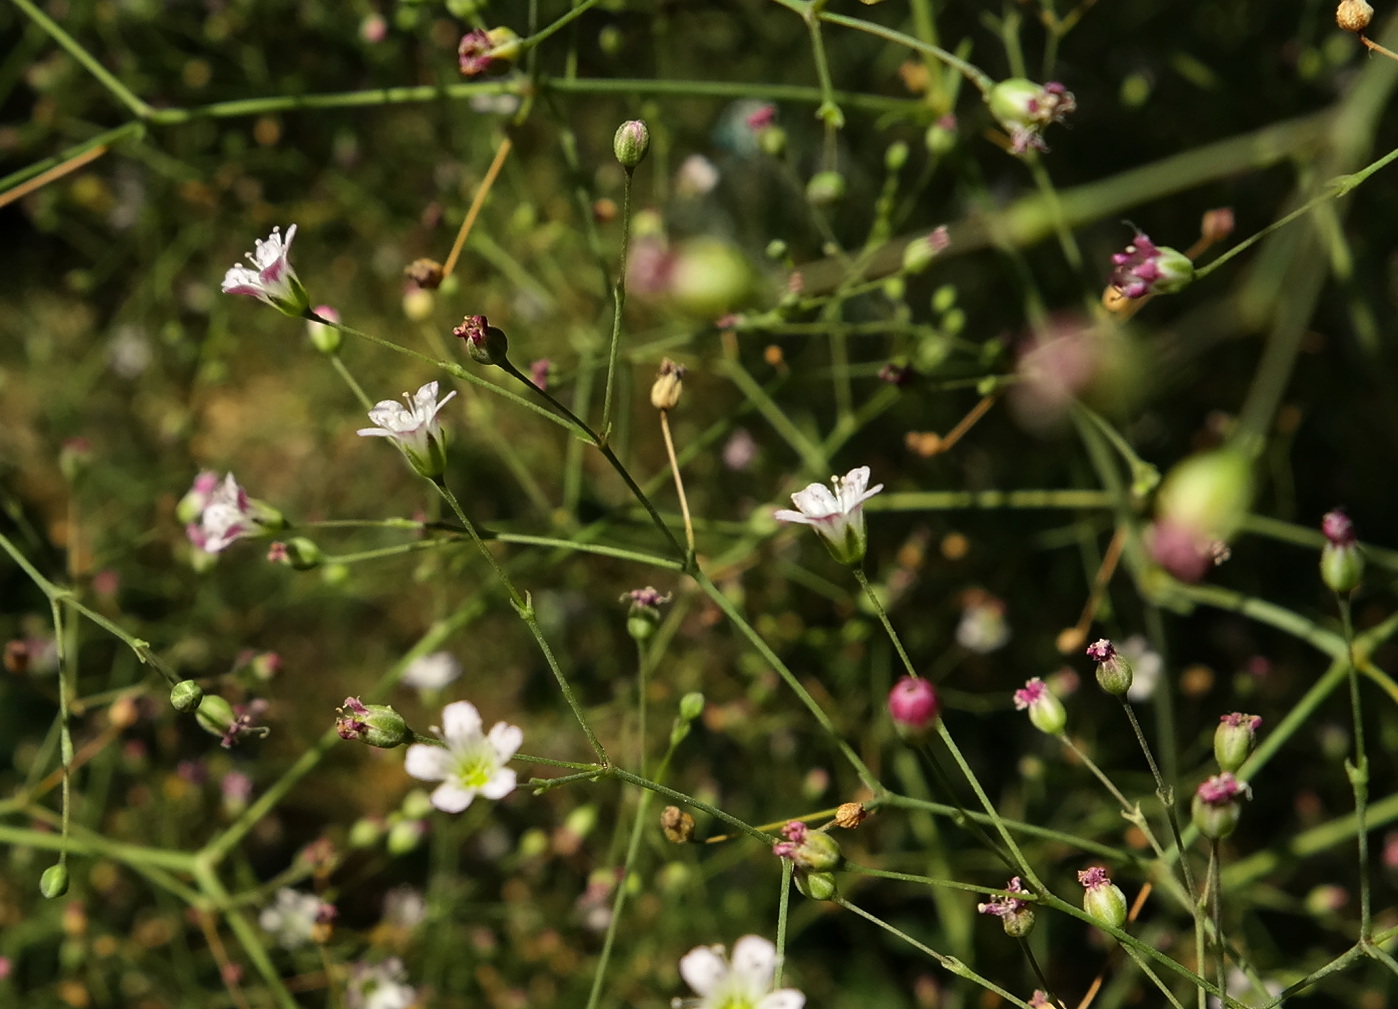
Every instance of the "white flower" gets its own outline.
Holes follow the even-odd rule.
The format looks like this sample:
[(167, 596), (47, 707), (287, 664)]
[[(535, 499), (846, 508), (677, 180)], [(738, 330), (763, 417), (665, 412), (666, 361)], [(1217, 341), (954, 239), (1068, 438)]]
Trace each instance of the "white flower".
[(439, 690), (458, 679), (462, 673), (462, 666), (449, 652), (439, 651), (418, 658), (411, 662), (401, 677), (401, 683), (421, 690)]
[(480, 715), (474, 705), (461, 701), (447, 705), (443, 712), (443, 727), (432, 729), (445, 743), (445, 747), (417, 743), (409, 747), (404, 766), (410, 775), (421, 780), (443, 781), (431, 795), (432, 805), (445, 812), (456, 813), (466, 810), (478, 793), (491, 800), (503, 798), (516, 788), (516, 773), (504, 765), (513, 757), (524, 739), (521, 728), (498, 721), (487, 734), (483, 733)]
[(311, 941), (313, 928), (321, 911), (322, 903), (315, 895), (284, 887), (277, 891), (274, 905), (262, 909), (258, 921), (263, 930), (275, 935), (279, 944), (289, 950), (297, 949)]
[(980, 590), (970, 590), (964, 596), (962, 614), (955, 633), (955, 638), (960, 645), (970, 651), (980, 654), (986, 654), (1004, 646), (1010, 638), (1010, 629), (1005, 618), (1005, 604), (994, 596)]
[(289, 228), (283, 241), (279, 227), (275, 227), (267, 240), (256, 240), (254, 251), (246, 255), (254, 270), (237, 264), (227, 271), (222, 283), (222, 292), (255, 297), (291, 316), (303, 316), (309, 307), (309, 299), (288, 259), (289, 250), (298, 226), (293, 224)]
[(422, 386), (410, 399), (407, 393), (403, 394), (406, 406), (393, 400), (380, 401), (369, 412), (369, 418), (378, 426), (358, 430), (359, 436), (379, 436), (392, 438), (400, 444), (414, 468), (422, 475), (431, 479), (441, 476), (445, 469), (445, 437), (436, 418), (441, 408), (457, 394), (454, 390), (437, 402), (438, 382), (432, 381)]
[(1149, 700), (1157, 686), (1163, 671), (1163, 657), (1151, 649), (1147, 640), (1140, 634), (1130, 636), (1121, 644), (1117, 651), (1131, 664), (1133, 672), (1132, 682), (1127, 692), (1128, 700), (1139, 703)]
[(679, 969), (681, 976), (700, 997), (700, 1009), (803, 1009), (805, 998), (801, 992), (787, 988), (772, 991), (772, 984), (778, 960), (775, 947), (768, 939), (749, 934), (738, 940), (734, 947), (731, 962), (725, 958), (723, 947), (696, 947), (681, 959)]
[(778, 520), (810, 525), (817, 531), (834, 557), (842, 563), (853, 565), (861, 561), (865, 553), (866, 539), (862, 504), (883, 489), (882, 484), (866, 490), (871, 470), (867, 466), (854, 469), (843, 477), (834, 476), (830, 479), (835, 492), (816, 482), (791, 496), (797, 510), (779, 510), (774, 514)]
[(345, 1003), (349, 1009), (407, 1009), (414, 1004), (416, 993), (413, 987), (406, 983), (406, 972), (400, 959), (394, 956), (374, 965), (363, 961), (355, 963), (351, 969), (351, 975), (345, 991)]
[(280, 528), (284, 524), (281, 516), (267, 506), (252, 501), (230, 472), (220, 484), (212, 472), (203, 471), (195, 480), (182, 505), (197, 517), (186, 525), (187, 536), (196, 548), (209, 553), (219, 553), (241, 537), (260, 534), (266, 529)]

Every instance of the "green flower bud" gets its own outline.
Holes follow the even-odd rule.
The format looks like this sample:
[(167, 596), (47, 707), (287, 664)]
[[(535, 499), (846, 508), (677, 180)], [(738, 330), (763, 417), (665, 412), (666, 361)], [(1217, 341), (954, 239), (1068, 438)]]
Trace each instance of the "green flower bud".
[(1364, 561), (1359, 549), (1353, 524), (1343, 510), (1335, 509), (1325, 515), (1322, 521), (1322, 529), (1327, 541), (1322, 550), (1320, 568), (1323, 582), (1333, 591), (1340, 595), (1348, 595), (1356, 589), (1362, 580)]
[(1236, 772), (1246, 759), (1252, 748), (1256, 732), (1263, 720), (1257, 716), (1235, 712), (1221, 717), (1214, 739), (1214, 753), (1220, 769), (1227, 772)]
[(1087, 647), (1087, 655), (1098, 663), (1096, 674), (1099, 685), (1106, 692), (1115, 696), (1124, 696), (1132, 685), (1133, 671), (1129, 662), (1117, 652), (1111, 642), (1106, 639), (1100, 639)]
[(234, 725), (235, 717), (231, 703), (217, 694), (211, 695), (205, 694), (199, 704), (196, 710), (196, 719), (201, 728), (212, 735), (222, 737)]
[(1100, 866), (1078, 872), (1079, 881), (1085, 888), (1082, 908), (1093, 918), (1104, 925), (1120, 928), (1125, 924), (1128, 910), (1125, 895), (1107, 876), (1105, 869)]
[(178, 712), (187, 713), (198, 709), (204, 697), (204, 691), (198, 683), (192, 680), (182, 680), (171, 689), (170, 700), (172, 705)]
[(632, 120), (624, 123), (618, 128), (614, 136), (614, 154), (619, 163), (630, 173), (645, 159), (650, 143), (650, 136), (646, 123), (641, 120)]
[(814, 175), (808, 182), (806, 189), (807, 200), (813, 205), (819, 207), (831, 206), (843, 199), (846, 194), (846, 183), (843, 175), (834, 171), (823, 171)]
[(798, 871), (795, 875), (795, 883), (798, 891), (809, 898), (824, 901), (833, 900), (837, 894), (837, 886), (835, 877), (832, 872), (802, 872)]
[(69, 875), (65, 865), (60, 862), (45, 869), (40, 878), (40, 893), (47, 899), (54, 899), (62, 896), (67, 893), (69, 885)]
[(412, 741), (413, 735), (403, 718), (389, 705), (365, 705), (356, 697), (346, 697), (343, 707), (338, 709), (336, 728), (341, 739), (356, 740), (378, 748), (394, 748)]
[(421, 819), (403, 819), (391, 825), (384, 845), (389, 854), (396, 856), (408, 855), (418, 847), (426, 831), (426, 825)]
[(1203, 836), (1215, 840), (1225, 838), (1233, 832), (1240, 818), (1240, 798), (1251, 798), (1251, 790), (1247, 783), (1238, 781), (1230, 772), (1226, 771), (1208, 779), (1199, 786), (1193, 798), (1191, 807), (1192, 821)]
[(350, 829), (347, 840), (348, 846), (355, 849), (366, 849), (377, 845), (384, 836), (386, 829), (386, 825), (382, 820), (366, 817), (355, 820)]

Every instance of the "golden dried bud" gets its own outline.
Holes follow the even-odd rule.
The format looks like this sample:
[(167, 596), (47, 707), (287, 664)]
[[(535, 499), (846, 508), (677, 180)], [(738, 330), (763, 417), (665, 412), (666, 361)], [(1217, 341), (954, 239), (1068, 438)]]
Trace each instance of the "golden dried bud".
[(431, 290), (438, 289), (444, 278), (444, 273), (442, 265), (436, 261), (428, 258), (420, 258), (409, 264), (404, 270), (405, 278), (420, 288)]
[(685, 367), (666, 358), (662, 362), (651, 392), (652, 406), (658, 410), (671, 410), (677, 405), (682, 391), (682, 382), (686, 372)]
[(853, 829), (857, 827), (870, 815), (863, 804), (858, 802), (847, 802), (840, 805), (835, 812), (834, 821), (835, 825), (845, 829)]
[(1341, 0), (1336, 11), (1336, 23), (1343, 30), (1358, 33), (1364, 31), (1371, 22), (1373, 11), (1371, 5), (1363, 0)]
[(661, 817), (661, 826), (666, 839), (672, 843), (681, 844), (691, 842), (695, 829), (695, 821), (691, 815), (674, 806), (666, 806), (662, 812)]
[(1235, 218), (1232, 208), (1226, 207), (1209, 210), (1203, 216), (1201, 223), (1201, 238), (1211, 243), (1219, 242), (1227, 238), (1235, 228)]

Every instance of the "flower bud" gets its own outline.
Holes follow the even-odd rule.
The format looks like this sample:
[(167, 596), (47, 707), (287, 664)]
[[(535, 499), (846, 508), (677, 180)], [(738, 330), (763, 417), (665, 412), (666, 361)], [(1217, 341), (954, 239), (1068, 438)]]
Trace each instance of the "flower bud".
[(809, 898), (819, 900), (832, 900), (838, 893), (834, 874), (830, 872), (799, 872), (795, 873), (795, 883), (799, 892)]
[(1127, 903), (1124, 893), (1108, 878), (1105, 868), (1094, 867), (1078, 872), (1078, 880), (1084, 887), (1083, 909), (1100, 923), (1120, 929), (1125, 923), (1127, 916)]
[(798, 870), (813, 872), (828, 872), (838, 868), (843, 860), (838, 842), (827, 832), (809, 829), (802, 821), (791, 821), (782, 828), (781, 834), (788, 840), (773, 845), (773, 854), (781, 858), (790, 859)]
[(927, 129), (924, 139), (925, 148), (935, 157), (940, 157), (950, 153), (954, 149), (957, 142), (957, 121), (955, 115), (945, 115)]
[(316, 317), (307, 320), (306, 324), (307, 334), (314, 347), (323, 354), (331, 356), (337, 353), (341, 344), (341, 332), (334, 326), (327, 323), (340, 323), (340, 315), (333, 307), (326, 305), (315, 306), (311, 313)]
[(808, 201), (813, 205), (819, 207), (831, 206), (843, 199), (846, 193), (846, 183), (843, 175), (834, 171), (823, 171), (815, 174), (807, 183), (806, 192)]
[(637, 167), (647, 155), (650, 143), (650, 136), (646, 123), (641, 120), (632, 120), (623, 123), (615, 132), (613, 148), (616, 159), (629, 173)]
[(1226, 771), (1208, 779), (1198, 787), (1192, 801), (1191, 811), (1193, 823), (1203, 836), (1215, 840), (1224, 838), (1233, 832), (1240, 817), (1239, 797), (1251, 798), (1251, 789), (1247, 783), (1238, 781), (1230, 772)]
[(232, 706), (229, 701), (218, 695), (205, 694), (196, 709), (196, 718), (200, 727), (213, 736), (223, 737), (236, 722)]
[(1341, 0), (1336, 11), (1336, 23), (1342, 30), (1357, 33), (1363, 32), (1371, 22), (1373, 11), (1371, 5), (1364, 0)]
[(693, 838), (695, 830), (695, 822), (693, 816), (675, 806), (666, 806), (662, 812), (661, 817), (661, 825), (662, 831), (667, 841), (677, 844), (689, 843)]
[(694, 721), (702, 714), (705, 703), (704, 695), (699, 692), (689, 692), (682, 697), (679, 707), (679, 717), (686, 722)]
[(357, 697), (346, 697), (343, 707), (337, 709), (336, 729), (341, 739), (358, 740), (368, 745), (380, 748), (393, 748), (411, 741), (412, 735), (404, 719), (389, 705), (364, 705)]
[(1348, 595), (1356, 589), (1362, 580), (1364, 560), (1358, 546), (1353, 524), (1343, 509), (1335, 509), (1326, 514), (1322, 521), (1322, 529), (1327, 541), (1322, 550), (1320, 568), (1323, 582), (1333, 591), (1340, 595)]
[(467, 354), (478, 364), (502, 366), (507, 363), (508, 339), (504, 331), (489, 325), (487, 317), (481, 315), (465, 316), (462, 323), (452, 331), (454, 335), (464, 340)]
[(786, 131), (782, 127), (775, 125), (769, 125), (759, 131), (757, 137), (759, 149), (768, 156), (776, 158), (781, 156), (785, 153), (787, 141)]
[(861, 802), (846, 802), (837, 807), (834, 818), (834, 824), (844, 829), (855, 829), (869, 816), (869, 812)]
[(942, 224), (927, 235), (912, 239), (904, 248), (902, 263), (903, 273), (916, 274), (922, 272), (940, 252), (946, 249), (950, 243), (946, 226)]
[(926, 733), (935, 722), (939, 713), (939, 701), (934, 688), (929, 680), (906, 675), (894, 685), (888, 697), (888, 711), (895, 725), (901, 733), (916, 738)]
[(1063, 734), (1066, 724), (1066, 712), (1062, 703), (1050, 690), (1041, 678), (1036, 677), (1029, 680), (1024, 687), (1014, 693), (1015, 709), (1028, 711), (1031, 724), (1040, 731), (1053, 736), (1059, 736)]
[(393, 824), (389, 829), (385, 844), (385, 848), (389, 854), (396, 856), (409, 854), (418, 847), (426, 831), (426, 825), (424, 821), (416, 819), (403, 819)]
[(988, 914), (1000, 917), (1005, 934), (1015, 938), (1022, 938), (1028, 935), (1034, 924), (1034, 911), (1031, 905), (1023, 899), (1012, 894), (1029, 892), (1023, 887), (1019, 877), (1013, 877), (1005, 887), (1012, 895), (995, 895), (989, 902), (978, 904), (977, 909), (979, 913)]
[(685, 367), (667, 358), (662, 361), (651, 391), (651, 401), (654, 408), (658, 410), (667, 411), (675, 408), (681, 395), (683, 379), (687, 371)]
[(1201, 540), (1227, 540), (1237, 531), (1251, 504), (1252, 496), (1251, 466), (1245, 454), (1230, 448), (1221, 448), (1192, 455), (1174, 466), (1165, 477), (1157, 497), (1157, 514), (1163, 520), (1185, 529)]
[(1243, 764), (1251, 750), (1255, 739), (1256, 730), (1260, 727), (1262, 719), (1257, 716), (1235, 712), (1221, 717), (1214, 739), (1214, 754), (1220, 769), (1226, 772), (1235, 772)]
[(41, 875), (39, 887), (42, 896), (48, 899), (54, 899), (66, 895), (69, 885), (69, 872), (62, 862), (49, 866)]
[(1074, 96), (1060, 83), (1054, 81), (1044, 85), (1022, 78), (1012, 78), (996, 83), (986, 95), (986, 101), (992, 115), (1009, 134), (1011, 142), (1010, 152), (1019, 156), (1032, 149), (1046, 152), (1048, 149), (1041, 136), (1044, 129), (1053, 122), (1060, 122), (1076, 108)]
[(1098, 664), (1096, 672), (1098, 683), (1105, 692), (1117, 696), (1125, 695), (1131, 685), (1133, 678), (1133, 671), (1129, 662), (1117, 652), (1112, 643), (1107, 639), (1100, 639), (1087, 647), (1086, 654)]
[(1235, 216), (1232, 208), (1226, 207), (1208, 210), (1202, 215), (1200, 231), (1202, 240), (1211, 244), (1224, 240), (1232, 233), (1235, 227)]
[(675, 249), (666, 293), (680, 311), (692, 317), (710, 320), (736, 309), (749, 297), (753, 284), (752, 270), (742, 253), (731, 244), (713, 237), (698, 237), (684, 242)]
[(346, 843), (352, 849), (365, 849), (377, 845), (385, 833), (386, 827), (384, 821), (370, 817), (362, 817), (354, 822), (349, 831)]
[(175, 709), (183, 713), (188, 713), (198, 709), (204, 697), (204, 692), (201, 686), (195, 681), (186, 679), (179, 682), (171, 689), (170, 702)]

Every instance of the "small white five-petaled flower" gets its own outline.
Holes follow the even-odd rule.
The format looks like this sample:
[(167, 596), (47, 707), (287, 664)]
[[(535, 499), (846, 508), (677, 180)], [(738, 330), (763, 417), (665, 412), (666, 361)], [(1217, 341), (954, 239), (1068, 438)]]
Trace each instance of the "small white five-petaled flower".
[(415, 743), (407, 750), (404, 769), (417, 779), (443, 782), (432, 793), (431, 802), (438, 810), (456, 814), (466, 809), (478, 794), (493, 800), (502, 799), (516, 787), (516, 773), (504, 765), (514, 756), (523, 740), (522, 729), (499, 721), (486, 734), (482, 730), (482, 721), (478, 711), (470, 702), (460, 701), (447, 705), (443, 712), (443, 726), (432, 730), (444, 741), (445, 747)]
[(239, 538), (259, 535), (284, 527), (282, 517), (268, 506), (251, 499), (230, 472), (220, 483), (212, 471), (203, 471), (196, 478), (182, 505), (190, 519), (186, 526), (187, 537), (196, 548), (210, 554), (221, 552)]
[(439, 410), (457, 394), (453, 391), (437, 401), (438, 383), (433, 381), (423, 385), (410, 399), (407, 393), (402, 394), (406, 405), (393, 400), (379, 401), (367, 415), (378, 426), (358, 430), (359, 436), (379, 436), (392, 438), (400, 444), (412, 465), (419, 474), (430, 479), (439, 478), (446, 469), (445, 437), (437, 418)]
[(222, 282), (222, 292), (256, 297), (286, 314), (295, 317), (303, 317), (309, 308), (309, 298), (289, 261), (289, 250), (296, 232), (296, 225), (292, 224), (288, 229), (284, 240), (277, 226), (266, 240), (256, 240), (254, 251), (246, 255), (254, 269), (237, 264), (227, 271)]
[(855, 468), (843, 477), (831, 477), (833, 491), (822, 484), (813, 483), (791, 496), (797, 510), (779, 509), (775, 514), (777, 520), (811, 525), (821, 537), (832, 555), (843, 564), (855, 565), (862, 561), (867, 546), (862, 504), (883, 489), (882, 483), (866, 490), (870, 474), (869, 467)]
[(800, 991), (788, 988), (771, 990), (778, 960), (775, 946), (768, 939), (748, 934), (734, 944), (731, 961), (725, 957), (723, 946), (697, 947), (681, 958), (679, 969), (681, 976), (700, 997), (700, 1009), (802, 1009), (806, 999)]

